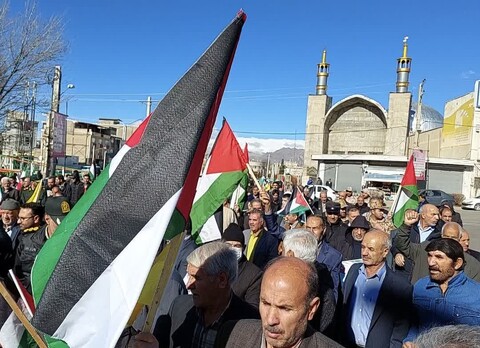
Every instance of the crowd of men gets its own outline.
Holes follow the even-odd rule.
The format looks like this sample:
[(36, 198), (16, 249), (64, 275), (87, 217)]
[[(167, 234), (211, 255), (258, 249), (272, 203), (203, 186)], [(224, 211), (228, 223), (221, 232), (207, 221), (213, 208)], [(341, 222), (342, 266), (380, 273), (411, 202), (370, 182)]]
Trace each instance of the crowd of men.
[[(463, 229), (459, 214), (449, 205), (437, 207), (423, 200), (418, 210), (406, 210), (402, 226), (395, 228), (382, 196), (365, 189), (356, 197), (350, 188), (338, 193), (338, 200), (329, 200), (325, 191), (316, 200), (308, 187), (302, 189), (311, 210), (304, 215), (290, 214), (283, 216), (278, 214), (292, 197), (292, 192), (282, 191), (282, 182), (275, 182), (268, 190), (252, 187), (245, 210), (225, 203), (224, 208), (234, 211), (234, 221), (225, 226), (221, 240), (196, 247), (187, 234), (174, 270), (175, 285), (165, 306), (157, 321), (154, 334), (140, 333), (134, 339), (135, 347), (348, 347), (480, 347), (480, 314), (479, 253), (469, 249), (469, 233)], [(455, 215), (460, 223), (452, 221)]]
[[(252, 186), (245, 207), (231, 206), (227, 200), (221, 210), (223, 214), (222, 238), (198, 247), (188, 233), (181, 247), (170, 279), (161, 302), (153, 334), (139, 332), (132, 341), (136, 348), (171, 347), (264, 347), (268, 348), (319, 347), (441, 347), (437, 338), (442, 337), (453, 347), (473, 346), (480, 341), (480, 253), (469, 248), (469, 234), (462, 226), (460, 214), (450, 205), (437, 207), (422, 199), (418, 210), (406, 210), (402, 226), (396, 228), (379, 191), (364, 190), (355, 196), (351, 188), (339, 192), (336, 200), (329, 199), (326, 191), (314, 198), (311, 188), (294, 186), (294, 192), (284, 191), (282, 182), (274, 182), (268, 189)], [(0, 275), (11, 291), (16, 292), (7, 274), (11, 268), (29, 292), (31, 270), (36, 256), (46, 241), (92, 183), (87, 175), (81, 180), (78, 171), (70, 177), (50, 177), (45, 180), (37, 202), (31, 202), (37, 183), (28, 177), (22, 178), (21, 187), (12, 178), (2, 177), (0, 245)], [(302, 215), (285, 211), (298, 189), (309, 204), (309, 210)], [(8, 305), (0, 298), (0, 322), (4, 323), (10, 312)]]
[[(0, 210), (2, 223), (0, 227), (0, 277), (14, 297), (19, 297), (12, 278), (8, 273), (10, 269), (21, 282), (27, 291), (31, 292), (30, 275), (36, 257), (44, 244), (53, 234), (59, 225), (91, 184), (90, 177), (86, 174), (81, 181), (79, 171), (74, 171), (72, 175), (65, 177), (61, 175), (50, 177), (36, 181), (27, 176), (23, 177), (17, 182), (16, 176), (9, 177), (5, 176), (0, 179), (1, 185)], [(0, 296), (0, 328), (10, 314), (11, 310), (7, 303)]]

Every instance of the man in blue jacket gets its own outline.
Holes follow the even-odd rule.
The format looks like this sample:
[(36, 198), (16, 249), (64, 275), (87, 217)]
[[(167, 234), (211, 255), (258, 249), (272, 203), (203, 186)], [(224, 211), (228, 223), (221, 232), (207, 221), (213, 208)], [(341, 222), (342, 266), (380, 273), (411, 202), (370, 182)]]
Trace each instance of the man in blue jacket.
[(414, 348), (413, 342), (416, 336), (429, 328), (436, 326), (464, 324), (480, 326), (480, 284), (467, 277), (463, 271), (465, 262), (463, 249), (459, 242), (452, 239), (444, 238), (430, 242), (426, 248), (428, 255), (429, 276), (422, 278), (414, 285), (413, 296), (413, 303), (416, 314), (416, 323), (411, 327), (404, 344), (405, 348)]

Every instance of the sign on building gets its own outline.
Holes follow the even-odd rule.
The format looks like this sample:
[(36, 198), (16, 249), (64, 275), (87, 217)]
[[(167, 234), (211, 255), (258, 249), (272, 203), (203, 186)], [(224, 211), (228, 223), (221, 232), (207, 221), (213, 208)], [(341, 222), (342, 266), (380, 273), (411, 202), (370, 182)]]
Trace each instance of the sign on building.
[(52, 157), (65, 157), (66, 149), (67, 120), (67, 116), (59, 113), (53, 112), (53, 138), (52, 153)]
[(426, 153), (423, 151), (419, 149), (414, 149), (413, 152), (415, 173), (417, 181), (420, 180), (425, 180), (426, 160)]

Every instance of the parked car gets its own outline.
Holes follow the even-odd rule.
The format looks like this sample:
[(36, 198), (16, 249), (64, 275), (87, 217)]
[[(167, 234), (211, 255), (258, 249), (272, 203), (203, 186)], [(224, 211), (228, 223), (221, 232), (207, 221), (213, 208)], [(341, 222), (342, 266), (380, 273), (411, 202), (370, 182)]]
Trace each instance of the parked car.
[(477, 197), (466, 199), (466, 200), (462, 202), (462, 209), (472, 209), (476, 211), (480, 211), (480, 196), (477, 196)]
[(332, 200), (335, 201), (337, 198), (337, 192), (328, 186), (322, 185), (312, 185), (313, 190), (312, 197), (313, 198), (318, 199), (320, 198), (320, 194), (322, 191), (326, 191), (327, 193), (327, 197)]
[(454, 205), (454, 199), (452, 195), (448, 194), (443, 191), (439, 190), (420, 190), (419, 194), (424, 196), (426, 200), (426, 202), (437, 206), (441, 206), (447, 203)]

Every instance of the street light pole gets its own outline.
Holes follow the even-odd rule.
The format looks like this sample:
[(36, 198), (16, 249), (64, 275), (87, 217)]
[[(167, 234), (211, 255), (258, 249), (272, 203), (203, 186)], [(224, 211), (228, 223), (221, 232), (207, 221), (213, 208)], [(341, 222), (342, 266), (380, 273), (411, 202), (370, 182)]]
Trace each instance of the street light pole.
[(45, 173), (46, 177), (54, 173), (55, 161), (52, 155), (53, 150), (52, 147), (53, 123), (54, 113), (59, 113), (60, 99), (61, 73), (61, 66), (55, 66), (54, 71), (54, 75), (52, 83), (52, 89), (51, 108), (48, 114), (47, 119), (47, 129), (46, 134), (47, 132), (46, 147), (45, 145), (46, 151), (42, 155), (45, 160), (42, 167), (42, 172)]

